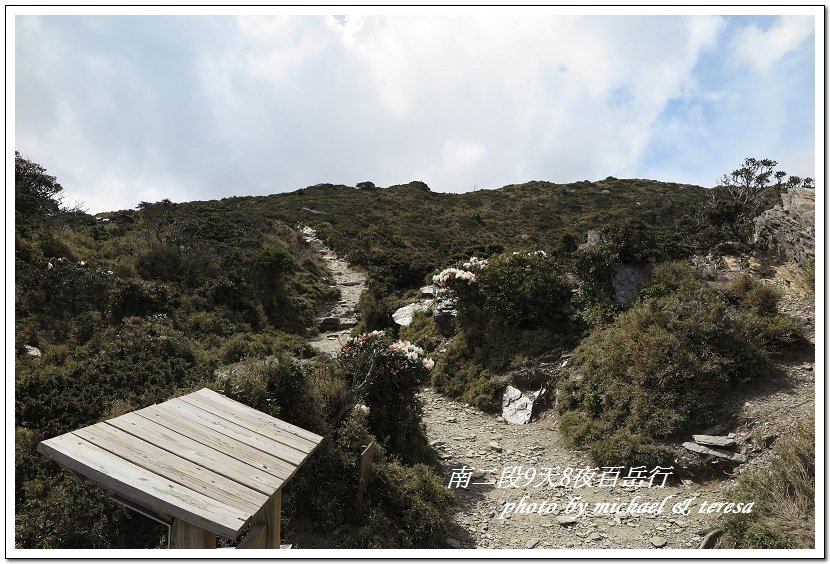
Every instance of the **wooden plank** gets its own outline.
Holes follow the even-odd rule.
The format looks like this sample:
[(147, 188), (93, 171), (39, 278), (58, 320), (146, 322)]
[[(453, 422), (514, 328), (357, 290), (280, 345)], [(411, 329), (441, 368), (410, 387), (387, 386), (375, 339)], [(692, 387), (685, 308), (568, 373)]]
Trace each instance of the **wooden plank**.
[(271, 549), (280, 549), (281, 525), (281, 490), (278, 490), (270, 500), (268, 500), (262, 510), (264, 510), (266, 519), (267, 535), (266, 548)]
[(173, 414), (178, 414), (182, 417), (190, 420), (211, 431), (236, 439), (241, 442), (285, 461), (295, 467), (299, 466), (305, 459), (305, 454), (297, 450), (277, 442), (270, 438), (245, 428), (237, 424), (197, 407), (182, 401), (171, 400), (155, 407), (165, 412)]
[(251, 519), (251, 529), (242, 540), (237, 548), (242, 549), (264, 548), (265, 549), (280, 549), (281, 522), (281, 490), (278, 490)]
[(177, 399), (205, 410), (257, 433), (270, 438), (275, 441), (295, 449), (306, 455), (311, 454), (317, 444), (293, 434), (260, 423), (255, 419), (249, 417), (247, 413), (239, 410), (232, 411), (212, 400), (192, 394)]
[(274, 475), (213, 448), (190, 438), (135, 413), (129, 413), (105, 422), (110, 425), (210, 470), (242, 484), (262, 494), (269, 496), (284, 483), (284, 479)]
[(215, 549), (217, 542), (216, 535), (197, 526), (183, 521), (179, 519), (174, 519), (170, 531), (170, 549)]
[(238, 549), (265, 549), (267, 541), (267, 526), (263, 523), (254, 523), (248, 532), (236, 547)]
[(268, 425), (303, 438), (315, 444), (319, 444), (323, 437), (312, 432), (270, 416), (241, 403), (230, 399), (208, 388), (204, 388), (189, 395), (199, 396), (207, 398), (237, 411), (244, 412), (261, 422)]
[(269, 498), (236, 482), (153, 445), (105, 423), (100, 423), (75, 431), (74, 434), (124, 459), (163, 477), (251, 515), (257, 512)]
[(360, 473), (355, 506), (355, 515), (358, 520), (362, 517), (363, 507), (363, 500), (364, 494), (372, 473), (372, 465), (376, 449), (374, 441), (372, 442), (361, 452), (360, 467)]
[(69, 433), (40, 443), (36, 449), (46, 456), (88, 478), (105, 489), (140, 505), (172, 516), (222, 536), (235, 538), (249, 520), (248, 515), (242, 516), (238, 510), (159, 476), (125, 460), (75, 435)]
[(296, 469), (295, 466), (260, 450), (254, 448), (232, 437), (212, 432), (201, 425), (175, 411), (162, 410), (159, 404), (133, 412), (201, 443), (208, 445), (233, 457), (274, 475), (285, 476), (284, 480), (288, 479)]

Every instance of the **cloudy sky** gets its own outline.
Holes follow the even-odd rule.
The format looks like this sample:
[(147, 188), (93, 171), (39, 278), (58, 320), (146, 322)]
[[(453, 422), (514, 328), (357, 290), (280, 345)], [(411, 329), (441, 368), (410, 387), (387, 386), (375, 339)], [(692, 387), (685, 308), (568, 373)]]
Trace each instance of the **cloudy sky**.
[(141, 201), (182, 201), (284, 192), (323, 182), (353, 185), (366, 179), (382, 186), (422, 179), (435, 191), (460, 192), (534, 180), (565, 182), (606, 177), (649, 178), (710, 186), (749, 156), (774, 158), (787, 173), (816, 177), (816, 19), (811, 15), (579, 16), (474, 12), (463, 15), (354, 15), (344, 8), (346, 15), (290, 16), (92, 16), (16, 15), (14, 22), (15, 148), (43, 166), (65, 187), (65, 201), (94, 212), (135, 207)]

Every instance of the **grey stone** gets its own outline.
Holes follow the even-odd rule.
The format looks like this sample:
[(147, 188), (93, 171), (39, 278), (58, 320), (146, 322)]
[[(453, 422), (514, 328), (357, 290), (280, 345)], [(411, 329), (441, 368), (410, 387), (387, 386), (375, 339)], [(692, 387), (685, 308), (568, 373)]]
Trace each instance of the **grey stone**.
[(651, 544), (657, 548), (661, 548), (665, 546), (666, 546), (667, 542), (666, 539), (656, 536), (650, 539)]
[(321, 331), (334, 331), (340, 329), (340, 319), (337, 317), (325, 317), (320, 319), (318, 325), (318, 329)]
[(541, 539), (539, 538), (532, 538), (527, 541), (525, 545), (527, 549), (532, 549), (536, 547), (539, 543)]
[(488, 447), (493, 450), (497, 452), (502, 452), (502, 447), (497, 443), (498, 442), (492, 441), (488, 443)]
[(744, 454), (734, 453), (716, 448), (711, 448), (691, 442), (685, 442), (682, 446), (689, 451), (705, 455), (713, 456), (739, 463), (744, 463), (748, 460)]
[(523, 395), (521, 391), (509, 385), (508, 385), (503, 397), (503, 409), (502, 416), (507, 423), (516, 424), (525, 424), (529, 422), (531, 418), (533, 406), (533, 401), (529, 398)]
[(26, 345), (25, 344), (26, 353), (27, 355), (35, 357), (40, 357), (42, 356), (42, 352), (37, 348), (32, 346)]
[(693, 438), (696, 443), (703, 445), (727, 448), (733, 447), (737, 444), (734, 439), (729, 437), (706, 435), (693, 435)]
[(349, 329), (355, 327), (357, 324), (357, 319), (353, 318), (339, 318), (339, 329)]
[(407, 326), (411, 324), (416, 312), (426, 310), (431, 304), (431, 302), (424, 303), (420, 302), (416, 302), (402, 307), (395, 311), (392, 316), (395, 323), (401, 326)]
[(306, 207), (302, 207), (302, 212), (309, 215), (319, 215), (324, 213), (324, 212), (312, 209)]
[(615, 300), (620, 304), (628, 306), (633, 304), (638, 299), (640, 291), (649, 278), (650, 274), (650, 269), (645, 266), (617, 263), (613, 267), (612, 284), (615, 296)]
[(592, 541), (598, 541), (602, 539), (603, 537), (600, 533), (596, 532), (595, 532), (591, 534), (589, 538)]
[(562, 526), (571, 526), (577, 524), (577, 519), (570, 515), (561, 515), (556, 517), (556, 521)]

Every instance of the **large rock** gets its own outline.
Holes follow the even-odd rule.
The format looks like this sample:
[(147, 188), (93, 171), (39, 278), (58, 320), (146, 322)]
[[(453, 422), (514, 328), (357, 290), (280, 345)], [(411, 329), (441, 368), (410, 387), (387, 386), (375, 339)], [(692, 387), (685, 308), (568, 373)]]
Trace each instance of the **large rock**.
[(508, 385), (503, 397), (503, 409), (502, 416), (508, 423), (517, 424), (525, 424), (529, 422), (532, 414), (533, 402), (530, 398), (524, 396), (520, 390)]
[(455, 331), (455, 320), (457, 316), (456, 302), (450, 298), (440, 297), (436, 297), (433, 308), (433, 319), (437, 329), (440, 334), (446, 337), (452, 337)]
[(612, 279), (612, 283), (616, 301), (621, 304), (626, 306), (630, 306), (638, 299), (640, 291), (649, 278), (650, 274), (650, 269), (646, 266), (618, 263), (614, 265), (614, 273)]
[(395, 311), (392, 316), (396, 324), (403, 326), (407, 326), (411, 324), (416, 312), (427, 310), (431, 304), (431, 302), (417, 302), (402, 307)]
[(754, 220), (754, 230), (753, 241), (759, 249), (772, 255), (783, 261), (792, 261), (804, 266), (809, 258), (815, 257), (815, 190), (799, 188), (792, 189), (781, 195), (782, 203), (763, 213)]

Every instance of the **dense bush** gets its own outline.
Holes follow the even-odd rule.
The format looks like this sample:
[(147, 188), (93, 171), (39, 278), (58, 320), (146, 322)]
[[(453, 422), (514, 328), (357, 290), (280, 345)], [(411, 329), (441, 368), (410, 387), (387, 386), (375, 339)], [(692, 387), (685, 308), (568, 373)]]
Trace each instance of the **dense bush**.
[(603, 464), (644, 464), (642, 456), (652, 461), (660, 457), (659, 442), (694, 432), (698, 432), (724, 416), (725, 402), (734, 387), (770, 373), (769, 353), (773, 350), (765, 334), (757, 331), (759, 320), (776, 318), (763, 318), (754, 311), (739, 311), (730, 307), (719, 293), (696, 279), (693, 268), (681, 263), (669, 263), (656, 267), (651, 285), (644, 290), (645, 299), (606, 328), (595, 332), (576, 350), (575, 361), (581, 372), (581, 380), (563, 382), (560, 387), (560, 407), (563, 412), (562, 431), (571, 444), (586, 447)]
[(457, 325), (476, 360), (495, 369), (504, 368), (516, 355), (542, 352), (567, 339), (574, 333), (575, 327), (572, 319), (573, 307), (570, 300), (571, 292), (560, 265), (543, 251), (497, 255), (486, 260), (474, 257), (454, 267), (446, 269), (434, 276), (434, 282), (455, 300), (458, 312)]

